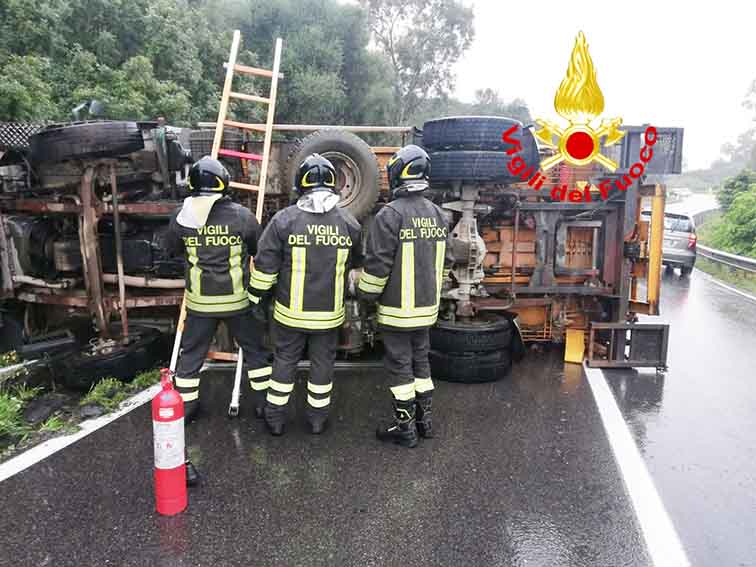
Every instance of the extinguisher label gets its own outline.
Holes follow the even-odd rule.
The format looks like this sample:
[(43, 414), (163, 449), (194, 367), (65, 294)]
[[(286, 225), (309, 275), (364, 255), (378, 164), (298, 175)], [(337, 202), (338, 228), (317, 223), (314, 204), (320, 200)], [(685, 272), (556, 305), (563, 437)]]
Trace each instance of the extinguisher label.
[(159, 408), (159, 416), (162, 418), (172, 418), (174, 415), (174, 409), (172, 408)]
[(184, 447), (184, 417), (174, 421), (163, 422), (153, 421), (154, 443), (154, 456), (155, 468), (162, 469), (172, 469), (177, 467), (185, 462)]

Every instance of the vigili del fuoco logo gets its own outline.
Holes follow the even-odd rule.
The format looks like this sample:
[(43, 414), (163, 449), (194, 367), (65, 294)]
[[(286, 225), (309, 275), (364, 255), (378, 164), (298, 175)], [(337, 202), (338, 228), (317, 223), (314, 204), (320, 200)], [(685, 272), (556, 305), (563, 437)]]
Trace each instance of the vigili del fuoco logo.
[[(564, 128), (555, 122), (538, 118), (536, 122), (540, 128), (534, 134), (541, 145), (553, 149), (555, 153), (542, 161), (538, 170), (519, 156), (515, 156), (508, 165), (509, 172), (539, 191), (547, 179), (543, 172), (562, 162), (576, 166), (583, 166), (596, 162), (612, 173), (616, 171), (618, 163), (601, 153), (602, 139), (604, 148), (617, 144), (626, 134), (618, 128), (623, 124), (621, 117), (603, 118), (595, 125), (604, 108), (604, 97), (596, 79), (596, 71), (588, 49), (588, 45), (584, 33), (580, 32), (577, 37), (565, 76), (555, 94), (554, 105), (556, 112), (568, 123)], [(644, 173), (646, 164), (651, 160), (657, 135), (655, 127), (647, 127), (639, 160), (630, 167), (628, 174), (612, 180), (604, 179), (597, 185), (602, 199), (606, 199), (613, 183), (619, 190), (625, 190)], [(568, 190), (566, 185), (552, 187), (551, 194), (555, 200), (568, 200), (574, 202), (591, 201), (590, 186)], [(514, 126), (503, 133), (502, 140), (511, 146), (506, 153), (510, 155), (518, 153), (522, 148), (520, 141), (513, 137), (518, 127)]]

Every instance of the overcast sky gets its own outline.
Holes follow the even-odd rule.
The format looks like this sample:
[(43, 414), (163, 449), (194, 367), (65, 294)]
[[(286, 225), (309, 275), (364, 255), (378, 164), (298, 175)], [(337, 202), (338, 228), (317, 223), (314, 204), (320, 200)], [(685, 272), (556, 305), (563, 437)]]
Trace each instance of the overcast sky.
[(584, 31), (605, 100), (604, 117), (621, 116), (625, 124), (651, 123), (655, 125), (685, 127), (684, 156), (689, 169), (706, 167), (719, 156), (720, 146), (750, 127), (753, 113), (741, 106), (752, 79), (756, 79), (756, 4), (752, 1), (719, 0), (712, 2), (665, 0), (600, 1), (506, 0), (466, 0), (475, 10), (475, 42), (457, 66), (456, 96), (470, 102), (476, 89), (487, 87), (497, 90), (507, 100), (517, 97), (525, 99), (534, 117), (558, 119), (553, 107), (554, 94), (565, 73), (575, 38), (580, 30)]

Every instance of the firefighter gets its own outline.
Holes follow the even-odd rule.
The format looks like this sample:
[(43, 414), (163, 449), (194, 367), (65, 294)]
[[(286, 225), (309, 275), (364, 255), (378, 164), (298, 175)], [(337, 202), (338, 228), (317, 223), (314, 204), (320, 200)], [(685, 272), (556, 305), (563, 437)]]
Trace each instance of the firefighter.
[(442, 210), (423, 195), (429, 185), (430, 159), (426, 152), (416, 145), (409, 145), (397, 152), (387, 164), (387, 174), (392, 199), (376, 216), (368, 236), (364, 266), (358, 285), (359, 296), (366, 301), (377, 301), (377, 320), (385, 348), (384, 363), (391, 385), (394, 418), (392, 422), (378, 427), (376, 434), (379, 439), (394, 442), (407, 447), (416, 447), (419, 436), (431, 437), (433, 433), (431, 420), (433, 384), (428, 358), (429, 342), (429, 329), (437, 320), (442, 282), (451, 263), (447, 250), (448, 225)]
[(350, 268), (361, 263), (360, 225), (352, 215), (337, 205), (340, 199), (336, 188), (335, 169), (329, 161), (318, 154), (311, 154), (299, 165), (295, 180), (296, 203), (278, 212), (266, 227), (261, 238), (249, 289), (251, 297), (267, 298), (271, 289), (275, 286), (273, 313), (275, 324), (275, 360), (264, 413), (266, 423), (271, 433), (276, 436), (284, 433), (287, 405), (293, 389), (297, 364), (307, 348), (311, 365), (307, 386), (306, 417), (312, 434), (321, 434), (326, 427), (333, 385), (332, 380), (339, 328), (345, 319), (345, 297), (347, 277)]
[(171, 219), (169, 227), (168, 246), (177, 252), (184, 251), (187, 262), (185, 272), (185, 303), (187, 312), (181, 343), (181, 351), (174, 380), (177, 389), (184, 400), (187, 420), (194, 418), (199, 410), (200, 370), (203, 365), (219, 322), (224, 321), (230, 333), (242, 349), (244, 364), (253, 394), (256, 412), (260, 418), (271, 372), (270, 355), (263, 346), (264, 325), (252, 311), (255, 306), (250, 301), (247, 291), (250, 274), (249, 259), (256, 251), (258, 237), (261, 229), (254, 215), (246, 208), (233, 202), (229, 195), (230, 176), (227, 170), (218, 160), (205, 156), (191, 166), (188, 179), (190, 195)]

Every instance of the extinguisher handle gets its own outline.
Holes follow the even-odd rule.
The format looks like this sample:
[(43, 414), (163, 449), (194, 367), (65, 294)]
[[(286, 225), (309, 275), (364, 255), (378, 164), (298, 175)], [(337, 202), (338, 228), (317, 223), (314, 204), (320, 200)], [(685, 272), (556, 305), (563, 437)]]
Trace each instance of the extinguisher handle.
[(170, 369), (166, 368), (161, 368), (161, 386), (165, 389), (169, 389), (172, 385), (171, 373)]

